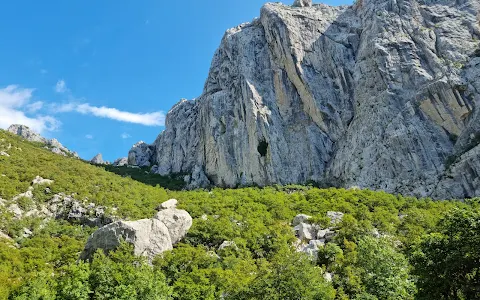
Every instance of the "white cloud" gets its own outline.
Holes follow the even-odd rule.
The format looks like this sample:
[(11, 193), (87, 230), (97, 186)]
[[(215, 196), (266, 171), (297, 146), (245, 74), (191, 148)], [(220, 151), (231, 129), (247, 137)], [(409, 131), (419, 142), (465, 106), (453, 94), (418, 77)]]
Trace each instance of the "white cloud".
[(60, 80), (58, 80), (55, 86), (55, 91), (58, 93), (64, 93), (68, 91), (66, 84), (66, 82), (62, 79)]
[(106, 118), (123, 122), (145, 125), (146, 126), (163, 126), (165, 122), (165, 116), (164, 112), (160, 111), (151, 113), (133, 113), (119, 110), (115, 108), (111, 108), (103, 106), (99, 107), (93, 106), (87, 103), (78, 104), (76, 103), (69, 103), (61, 105), (54, 105), (54, 111), (59, 113), (64, 112), (77, 112), (86, 115), (92, 115), (97, 117)]
[(84, 136), (86, 137), (84, 138), (89, 139), (93, 139), (93, 135), (89, 134), (88, 134)]
[(29, 103), (32, 97), (33, 89), (22, 88), (16, 85), (10, 85), (0, 90), (0, 127), (5, 129), (14, 124), (22, 124), (27, 126), (40, 133), (47, 130), (51, 131), (56, 129), (60, 126), (60, 122), (50, 116), (36, 115), (32, 117), (27, 116), (25, 112), (30, 112), (33, 108), (37, 108), (41, 105), (37, 102), (30, 104)]
[(38, 101), (27, 105), (26, 108), (29, 113), (34, 113), (42, 109), (43, 105), (43, 103), (42, 101)]
[(122, 133), (121, 137), (122, 139), (126, 139), (131, 138), (131, 137), (132, 136), (127, 133)]
[(26, 89), (20, 88), (16, 85), (10, 85), (5, 88), (0, 90), (0, 105), (13, 108), (20, 107), (26, 104), (31, 99), (34, 89)]

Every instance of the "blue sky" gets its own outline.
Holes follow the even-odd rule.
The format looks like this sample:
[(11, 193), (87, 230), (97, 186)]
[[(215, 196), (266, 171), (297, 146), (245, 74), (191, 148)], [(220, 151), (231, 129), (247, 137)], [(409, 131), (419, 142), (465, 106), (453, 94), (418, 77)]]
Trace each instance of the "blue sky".
[[(127, 155), (130, 148), (136, 141), (143, 140), (151, 144), (163, 129), (164, 114), (182, 98), (193, 99), (201, 94), (213, 54), (220, 42), (225, 30), (258, 17), (263, 0), (194, 0), (172, 1), (54, 0), (48, 1), (28, 0), (2, 1), (0, 8), (0, 34), (1, 38), (0, 73), (0, 128), (5, 128), (12, 123), (21, 123), (29, 125), (49, 138), (56, 138), (73, 151), (77, 151), (83, 159), (89, 159), (99, 152), (109, 161)], [(338, 0), (322, 1), (331, 5), (347, 4), (352, 1)], [(292, 4), (293, 0), (283, 1), (284, 4)]]

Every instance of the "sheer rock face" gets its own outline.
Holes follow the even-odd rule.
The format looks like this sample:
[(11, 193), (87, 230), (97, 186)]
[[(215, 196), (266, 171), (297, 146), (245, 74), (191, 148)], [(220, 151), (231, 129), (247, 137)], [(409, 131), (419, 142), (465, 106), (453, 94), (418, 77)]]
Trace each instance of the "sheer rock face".
[[(480, 194), (477, 181), (480, 168), (477, 145), (480, 141), (480, 114), (477, 107), (480, 100), (480, 51), (479, 2), (474, 0), (455, 1), (451, 0), (363, 0), (352, 6), (333, 7), (322, 5), (301, 8), (269, 3), (262, 8), (260, 18), (227, 31), (213, 59), (210, 72), (202, 95), (194, 101), (183, 100), (172, 108), (166, 118), (166, 128), (156, 140), (152, 157), (160, 174), (191, 173), (199, 167), (213, 184), (222, 186), (283, 184), (313, 181), (336, 186), (382, 189), (390, 192), (421, 196), (446, 197), (468, 197)], [(453, 159), (454, 165), (446, 164)]]

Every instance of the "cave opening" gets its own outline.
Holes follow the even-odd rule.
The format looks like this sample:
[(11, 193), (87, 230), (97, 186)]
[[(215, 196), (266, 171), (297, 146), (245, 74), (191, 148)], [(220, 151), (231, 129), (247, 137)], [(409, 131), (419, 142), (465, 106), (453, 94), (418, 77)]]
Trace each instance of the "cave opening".
[(259, 154), (263, 157), (265, 157), (267, 154), (269, 144), (265, 141), (267, 140), (263, 140), (261, 141), (260, 141), (258, 146), (257, 149)]

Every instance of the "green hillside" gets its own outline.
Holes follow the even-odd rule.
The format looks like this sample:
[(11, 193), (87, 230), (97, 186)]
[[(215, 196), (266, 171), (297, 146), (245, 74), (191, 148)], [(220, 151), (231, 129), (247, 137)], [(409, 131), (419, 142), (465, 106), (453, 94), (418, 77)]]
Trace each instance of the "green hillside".
[[(39, 144), (26, 142), (4, 131), (0, 131), (0, 149), (10, 156), (0, 155), (0, 196), (6, 204), (0, 206), (0, 231), (13, 238), (0, 238), (0, 299), (476, 299), (480, 298), (480, 206), (477, 198), (466, 201), (433, 201), (364, 190), (324, 189), (301, 186), (181, 191), (182, 180), (148, 174), (148, 170), (94, 166), (83, 161), (54, 154)], [(179, 199), (180, 207), (189, 212), (194, 221), (188, 235), (175, 249), (156, 258), (152, 265), (132, 255), (128, 244), (109, 256), (99, 252), (91, 263), (78, 262), (78, 258), (89, 235), (96, 229), (60, 219), (47, 221), (34, 216), (18, 219), (6, 208), (13, 203), (24, 209), (38, 208), (59, 192), (106, 207), (119, 218), (133, 220), (152, 217), (158, 205), (171, 198)], [(344, 220), (335, 226), (337, 234), (332, 242), (320, 249), (317, 261), (302, 253), (297, 253), (292, 245), (295, 239), (291, 223), (295, 216), (302, 213), (312, 216), (309, 222), (327, 226), (330, 222), (326, 217), (327, 211), (345, 212)], [(23, 198), (12, 201), (15, 196), (26, 192), (37, 175), (55, 181), (47, 188), (34, 188), (32, 200)], [(237, 246), (218, 250), (223, 241), (234, 241)], [(325, 273), (333, 274), (333, 281), (325, 279)], [(25, 236), (25, 229), (33, 233)], [(373, 232), (382, 233), (374, 238)]]

